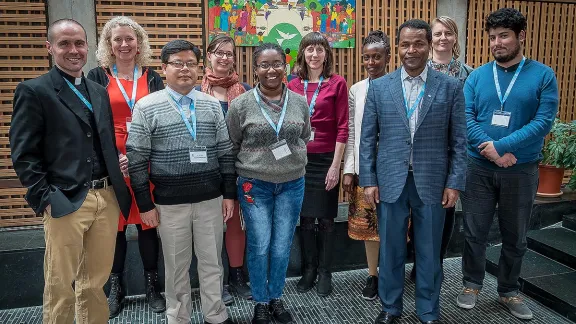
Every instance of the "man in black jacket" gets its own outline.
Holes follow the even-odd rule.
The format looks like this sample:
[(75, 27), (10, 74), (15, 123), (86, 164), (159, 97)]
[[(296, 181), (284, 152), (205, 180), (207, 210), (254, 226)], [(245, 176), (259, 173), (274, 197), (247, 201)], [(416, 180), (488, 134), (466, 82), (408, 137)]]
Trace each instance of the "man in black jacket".
[(127, 166), (127, 160), (123, 155), (120, 160), (116, 148), (109, 100), (105, 88), (83, 77), (82, 68), (85, 64), (88, 50), (85, 31), (79, 23), (73, 20), (65, 19), (54, 22), (48, 29), (47, 51), (52, 55), (55, 65), (50, 72), (35, 79), (20, 83), (15, 90), (12, 122), (9, 135), (14, 168), (22, 184), (28, 188), (26, 200), (37, 214), (43, 214), (46, 246), (44, 270), (45, 277), (43, 323), (69, 324), (74, 322), (74, 310), (76, 307), (76, 323), (106, 323), (108, 319), (108, 307), (103, 288), (111, 269), (119, 214), (128, 215), (131, 199), (124, 181), (120, 165)]

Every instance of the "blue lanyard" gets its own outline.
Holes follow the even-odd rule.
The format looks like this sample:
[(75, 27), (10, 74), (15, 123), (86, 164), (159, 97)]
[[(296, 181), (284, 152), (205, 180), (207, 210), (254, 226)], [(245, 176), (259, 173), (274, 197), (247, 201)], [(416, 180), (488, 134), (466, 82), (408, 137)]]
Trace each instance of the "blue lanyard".
[(445, 74), (448, 75), (449, 75), (451, 66), (454, 60), (454, 59), (453, 57), (447, 67), (447, 70)]
[[(312, 117), (313, 113), (314, 113), (314, 109), (317, 98), (318, 95), (321, 87), (321, 85), (324, 79), (322, 75), (319, 80), (318, 86), (314, 94), (310, 103), (309, 110), (310, 117)], [(307, 102), (307, 96), (308, 80), (305, 80), (304, 83), (304, 95)]]
[(411, 117), (415, 111), (423, 97), (425, 92), (426, 87), (426, 83), (424, 83), (423, 87), (415, 101), (413, 105), (409, 108), (409, 103), (408, 99), (406, 95), (406, 91), (404, 83), (404, 80), (402, 80), (402, 87), (407, 115), (409, 121)]
[(191, 114), (190, 119), (192, 120), (192, 124), (191, 125), (184, 113), (183, 108), (180, 102), (178, 102), (170, 93), (170, 96), (176, 105), (180, 113), (181, 117), (185, 124), (194, 141), (196, 141), (197, 136), (196, 132), (197, 126), (197, 119), (195, 113), (195, 107), (193, 99), (190, 103), (189, 110), (190, 108)]
[(123, 86), (117, 76), (118, 74), (116, 64), (114, 64), (113, 67), (113, 71), (114, 77), (121, 92), (123, 96), (131, 111), (132, 111), (136, 101), (137, 86), (138, 72), (138, 67), (136, 64), (134, 68), (133, 83), (132, 97), (130, 100)]
[(265, 110), (262, 105), (260, 101), (260, 97), (258, 94), (256, 89), (254, 89), (253, 92), (255, 98), (261, 110), (261, 111), (265, 118), (276, 133), (277, 137), (278, 138), (285, 116), (287, 108), (288, 97), (288, 93), (286, 93), (286, 97), (284, 100), (284, 102), (281, 114), (277, 125), (275, 124), (274, 123), (269, 115)]
[(501, 90), (497, 73), (496, 63), (494, 60), (493, 67), (493, 73), (495, 85), (497, 92), (499, 100), (501, 103), (501, 110), (503, 110), (503, 108), (504, 104), (508, 97), (518, 77), (521, 70), (525, 63), (526, 58), (524, 57), (523, 56), (522, 60), (517, 68), (513, 77), (503, 97), (502, 96)]
[(70, 81), (65, 78), (64, 79), (70, 88), (76, 95), (86, 106), (91, 112), (93, 112), (93, 108), (91, 104), (79, 91)]

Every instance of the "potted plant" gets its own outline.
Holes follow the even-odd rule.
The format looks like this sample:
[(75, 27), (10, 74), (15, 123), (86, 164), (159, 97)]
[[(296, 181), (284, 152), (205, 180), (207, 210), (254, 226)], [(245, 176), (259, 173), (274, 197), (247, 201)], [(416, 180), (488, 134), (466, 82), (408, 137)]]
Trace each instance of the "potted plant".
[[(544, 144), (543, 153), (544, 158), (539, 166), (539, 183), (537, 195), (543, 197), (557, 197), (562, 195), (561, 186), (565, 170), (572, 170), (576, 169), (576, 122), (564, 122), (557, 118), (554, 123), (551, 131), (549, 140)], [(576, 172), (573, 172), (567, 187), (571, 189), (576, 189)]]

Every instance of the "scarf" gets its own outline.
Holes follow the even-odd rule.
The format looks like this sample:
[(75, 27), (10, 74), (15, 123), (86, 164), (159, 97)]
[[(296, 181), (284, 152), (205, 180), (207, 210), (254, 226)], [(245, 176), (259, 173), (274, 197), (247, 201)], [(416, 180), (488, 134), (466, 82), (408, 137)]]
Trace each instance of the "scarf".
[(234, 72), (225, 77), (220, 77), (216, 76), (210, 68), (206, 68), (204, 76), (202, 82), (201, 87), (201, 91), (210, 95), (214, 96), (212, 88), (218, 86), (227, 89), (227, 100), (229, 106), (231, 101), (246, 91), (243, 85), (239, 82), (239, 78), (238, 73)]
[(255, 88), (263, 103), (265, 104), (274, 111), (277, 112), (281, 112), (285, 101), (287, 97), (288, 88), (283, 83), (283, 90), (281, 98), (278, 104), (275, 103), (270, 100), (265, 96), (264, 96), (260, 90), (260, 84), (258, 84)]

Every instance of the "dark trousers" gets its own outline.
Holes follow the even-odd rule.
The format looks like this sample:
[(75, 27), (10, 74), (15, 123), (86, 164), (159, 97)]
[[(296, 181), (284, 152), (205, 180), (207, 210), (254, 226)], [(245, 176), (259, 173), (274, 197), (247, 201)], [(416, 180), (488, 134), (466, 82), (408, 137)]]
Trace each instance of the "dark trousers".
[[(156, 228), (145, 230), (143, 230), (140, 224), (137, 223), (139, 252), (143, 263), (143, 266), (146, 271), (156, 271), (158, 268), (159, 247), (160, 245)], [(126, 230), (127, 226), (125, 226), (123, 231), (118, 231), (117, 235), (112, 273), (120, 274), (124, 272), (124, 268), (127, 251)]]
[(505, 169), (494, 171), (481, 166), (473, 162), (468, 162), (466, 189), (462, 196), (464, 219), (465, 245), (463, 255), (463, 281), (466, 288), (481, 289), (485, 273), (487, 240), (497, 206), (498, 206), (498, 219), (502, 240), (502, 248), (499, 261), (498, 280), (498, 294), (503, 297), (510, 297), (518, 294), (519, 287), (518, 280), (524, 255), (527, 249), (526, 235), (532, 208), (538, 185), (538, 163), (527, 165), (516, 171), (509, 171)]
[(440, 260), (440, 254), (445, 212), (439, 199), (438, 204), (428, 205), (423, 203), (418, 195), (412, 174), (410, 171), (402, 193), (395, 203), (379, 203), (377, 207), (380, 242), (379, 277), (379, 296), (382, 302), (383, 310), (397, 316), (401, 315), (403, 307), (402, 300), (404, 285), (406, 250), (406, 239), (409, 215), (411, 210), (415, 236), (419, 239), (415, 241), (415, 250), (417, 262), (416, 277), (416, 309), (418, 317), (424, 322), (439, 319), (439, 298), (442, 281), (442, 274)]

